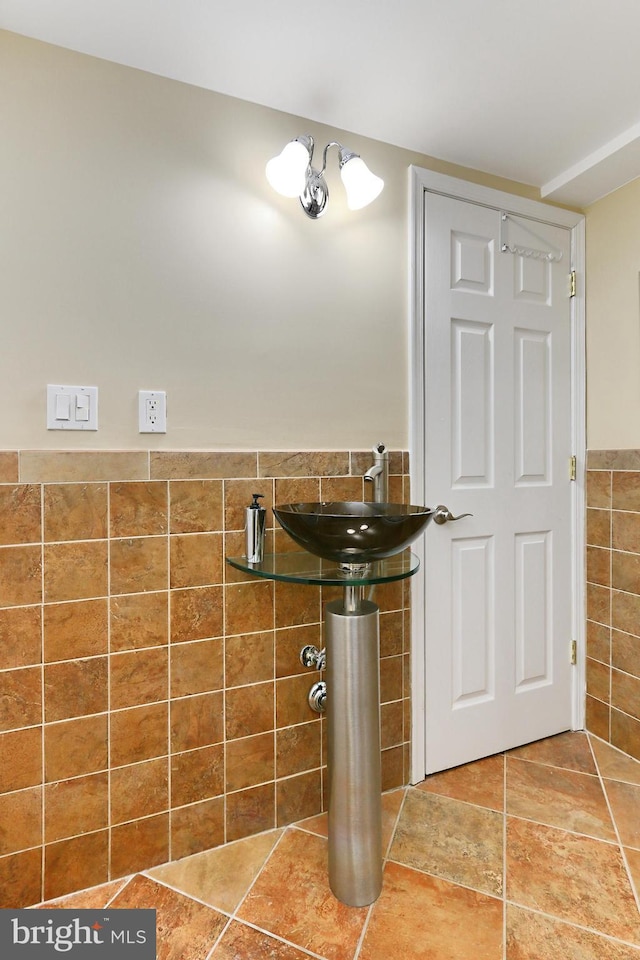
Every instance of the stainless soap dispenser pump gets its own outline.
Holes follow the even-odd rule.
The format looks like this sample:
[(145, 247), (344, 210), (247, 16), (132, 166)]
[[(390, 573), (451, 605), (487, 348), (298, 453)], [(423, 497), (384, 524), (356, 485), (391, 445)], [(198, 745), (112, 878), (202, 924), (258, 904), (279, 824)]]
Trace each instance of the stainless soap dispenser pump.
[(266, 509), (260, 506), (259, 501), (265, 496), (254, 492), (252, 504), (245, 509), (245, 542), (246, 558), (249, 563), (262, 562), (264, 551)]

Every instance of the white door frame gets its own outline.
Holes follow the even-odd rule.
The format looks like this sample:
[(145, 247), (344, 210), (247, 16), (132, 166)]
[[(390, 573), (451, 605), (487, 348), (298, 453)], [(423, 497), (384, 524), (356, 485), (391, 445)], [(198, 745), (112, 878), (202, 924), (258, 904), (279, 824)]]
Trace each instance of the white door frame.
[[(577, 661), (572, 678), (572, 729), (583, 729), (585, 716), (585, 620), (584, 613), (585, 581), (584, 488), (586, 437), (585, 298), (585, 219), (580, 214), (417, 167), (409, 167), (410, 188), (409, 192), (410, 260), (409, 283), (410, 447), (411, 502), (423, 505), (425, 493), (424, 474), (425, 388), (424, 335), (423, 323), (425, 296), (424, 239), (424, 192), (434, 192), (500, 209), (518, 215), (531, 217), (571, 229), (571, 270), (576, 271), (577, 287), (571, 310), (572, 335), (571, 352), (572, 374), (572, 443), (577, 462), (577, 480), (572, 485), (572, 637), (577, 643)], [(412, 547), (421, 560), (421, 569), (412, 581), (411, 649), (411, 783), (424, 780), (426, 765), (425, 706), (425, 608), (424, 537)], [(426, 538), (432, 533), (427, 527)]]

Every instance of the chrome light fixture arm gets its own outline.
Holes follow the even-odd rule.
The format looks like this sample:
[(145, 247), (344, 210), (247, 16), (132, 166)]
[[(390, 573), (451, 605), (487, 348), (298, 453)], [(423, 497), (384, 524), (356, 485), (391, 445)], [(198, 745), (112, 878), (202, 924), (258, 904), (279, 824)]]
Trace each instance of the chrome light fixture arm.
[(323, 165), (320, 174), (323, 175), (326, 168), (327, 160), (327, 153), (330, 147), (334, 146), (339, 148), (339, 157), (338, 159), (339, 169), (341, 169), (347, 161), (355, 157), (359, 157), (360, 155), (352, 151), (350, 151), (337, 141), (331, 141), (324, 147), (323, 154)]
[[(313, 139), (309, 134), (297, 139), (302, 142), (309, 141), (310, 162), (307, 173), (307, 177), (304, 189), (299, 198), (303, 210), (311, 219), (318, 219), (325, 211), (329, 196), (328, 185), (324, 176), (327, 164), (327, 154), (330, 146), (337, 146), (340, 150), (340, 158), (345, 149), (336, 141), (331, 141), (324, 147), (322, 165), (320, 170), (315, 169), (312, 164), (314, 144)], [(343, 162), (339, 160), (339, 167)]]
[[(327, 164), (327, 154), (330, 147), (335, 146), (339, 148), (339, 169), (341, 169), (348, 160), (359, 155), (346, 150), (338, 141), (331, 141), (324, 147), (323, 154), (322, 168), (318, 170), (314, 169), (311, 163), (313, 152), (313, 138), (305, 134), (305, 139), (311, 140), (310, 153), (310, 160), (305, 187), (299, 199), (304, 212), (312, 219), (316, 219), (324, 214), (329, 196), (329, 190), (324, 175)], [(298, 138), (302, 143), (304, 138)]]

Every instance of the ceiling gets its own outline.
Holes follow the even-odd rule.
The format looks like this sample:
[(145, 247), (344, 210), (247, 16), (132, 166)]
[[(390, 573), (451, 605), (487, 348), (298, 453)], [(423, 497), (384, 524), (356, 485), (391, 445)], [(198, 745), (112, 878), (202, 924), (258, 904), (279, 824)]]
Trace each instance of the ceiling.
[(640, 175), (640, 3), (636, 0), (355, 0), (325, 0), (318, 4), (287, 0), (0, 0), (0, 28), (295, 114), (428, 155), (537, 186), (545, 198), (583, 207)]

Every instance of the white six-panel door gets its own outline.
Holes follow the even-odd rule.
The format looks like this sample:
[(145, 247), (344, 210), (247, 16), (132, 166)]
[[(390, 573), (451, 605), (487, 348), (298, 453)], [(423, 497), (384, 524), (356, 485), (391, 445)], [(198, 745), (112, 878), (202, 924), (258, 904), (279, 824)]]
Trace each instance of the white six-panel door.
[(429, 527), (424, 541), (426, 773), (447, 768), (570, 728), (572, 719), (570, 644), (572, 637), (572, 496), (569, 465), (572, 454), (572, 337), (568, 277), (570, 269), (570, 230), (524, 216), (503, 217), (502, 210), (426, 191), (424, 255), (424, 499), (427, 505), (445, 504), (454, 516), (469, 512), (474, 516)]

